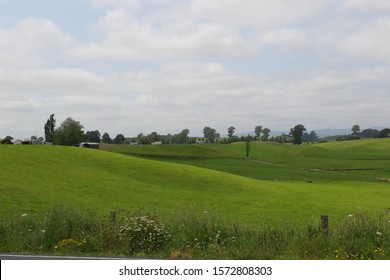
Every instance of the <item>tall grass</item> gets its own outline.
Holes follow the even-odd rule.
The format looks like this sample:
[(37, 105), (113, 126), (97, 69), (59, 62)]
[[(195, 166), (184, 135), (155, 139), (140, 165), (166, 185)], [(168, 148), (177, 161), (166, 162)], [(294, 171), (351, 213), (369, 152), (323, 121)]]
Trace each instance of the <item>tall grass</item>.
[(0, 218), (0, 251), (5, 252), (80, 255), (131, 256), (143, 256), (177, 258), (214, 259), (390, 259), (390, 214), (383, 212), (372, 215), (361, 213), (352, 214), (345, 217), (330, 217), (329, 231), (324, 232), (317, 220), (307, 224), (285, 221), (278, 221), (259, 218), (256, 224), (246, 225), (239, 222), (226, 222), (213, 213), (191, 207), (166, 220), (161, 220), (155, 212), (138, 209), (132, 211), (118, 210), (114, 215), (101, 216), (58, 206), (40, 214), (22, 213), (9, 213)]

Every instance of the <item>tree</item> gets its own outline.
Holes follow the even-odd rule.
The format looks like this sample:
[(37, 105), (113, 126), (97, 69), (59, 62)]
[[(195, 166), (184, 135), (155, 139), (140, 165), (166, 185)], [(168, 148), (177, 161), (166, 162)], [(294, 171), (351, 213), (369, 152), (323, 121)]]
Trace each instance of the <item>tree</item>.
[(49, 142), (53, 142), (55, 130), (56, 121), (54, 118), (54, 114), (51, 114), (45, 125), (44, 124), (45, 141)]
[(146, 137), (148, 137), (150, 142), (152, 143), (156, 141), (159, 141), (159, 136), (157, 132), (153, 132), (151, 133)]
[(290, 130), (290, 134), (293, 138), (293, 144), (296, 145), (300, 145), (302, 142), (302, 136), (304, 131), (306, 131), (306, 129), (303, 124), (299, 124), (292, 128)]
[(101, 135), (99, 131), (97, 130), (93, 131), (87, 131), (87, 132), (84, 136), (84, 141), (88, 142), (92, 142), (99, 143), (101, 142)]
[(263, 131), (262, 126), (256, 126), (254, 131), (257, 139), (260, 139), (261, 132)]
[(366, 138), (376, 138), (378, 137), (380, 133), (379, 130), (375, 129), (367, 129), (363, 130), (360, 134), (359, 132), (359, 136)]
[(81, 142), (82, 142), (84, 134), (83, 128), (85, 127), (79, 123), (81, 122), (76, 121), (69, 117), (64, 121), (62, 122), (61, 126), (57, 129), (55, 130), (54, 137), (54, 144), (68, 146), (77, 145)]
[(249, 158), (249, 155), (251, 147), (251, 137), (248, 135), (245, 139), (245, 143), (246, 157)]
[(114, 144), (123, 144), (125, 140), (125, 139), (124, 135), (120, 134), (118, 134), (114, 139), (114, 141), (113, 139)]
[(1, 144), (13, 144), (12, 140), (14, 139), (14, 138), (10, 136), (6, 136), (5, 138), (1, 140)]
[(355, 126), (354, 124), (351, 130), (353, 133), (351, 134), (356, 135), (357, 135), (358, 132), (360, 132), (360, 126), (356, 124)]
[(230, 140), (232, 138), (236, 128), (232, 126), (228, 128), (228, 136)]
[(216, 130), (212, 128), (208, 127), (205, 127), (203, 130), (204, 138), (207, 138), (211, 143), (215, 143), (215, 139), (219, 137), (219, 133), (216, 133)]
[(179, 135), (179, 137), (181, 144), (187, 144), (188, 142), (188, 135), (190, 131), (189, 129), (185, 129), (181, 131)]
[(386, 138), (390, 137), (390, 129), (388, 128), (384, 128), (386, 129), (381, 130), (378, 136), (378, 138)]
[(263, 141), (267, 141), (270, 133), (272, 131), (268, 128), (266, 128), (262, 129), (263, 136), (262, 134), (261, 139)]
[(110, 135), (106, 132), (105, 132), (102, 137), (102, 143), (110, 144), (114, 142), (113, 141), (110, 137)]

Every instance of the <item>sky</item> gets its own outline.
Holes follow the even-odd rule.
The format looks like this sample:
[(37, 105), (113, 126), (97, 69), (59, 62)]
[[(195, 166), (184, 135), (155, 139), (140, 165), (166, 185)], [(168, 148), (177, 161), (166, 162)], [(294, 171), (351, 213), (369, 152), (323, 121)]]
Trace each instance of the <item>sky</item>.
[(390, 127), (390, 0), (132, 0), (72, 0), (60, 1), (38, 0), (0, 0), (0, 137), (28, 138), (33, 135), (44, 136), (44, 125), (51, 114), (55, 114), (58, 127), (68, 116), (83, 124), (85, 131), (96, 130), (109, 133), (113, 139), (119, 133), (129, 137), (142, 133), (174, 134), (188, 128), (192, 136), (201, 136), (204, 126), (211, 127), (226, 135), (228, 127), (234, 126), (237, 133), (252, 132), (257, 125), (287, 132), (297, 124), (303, 124), (309, 130), (332, 128), (350, 128), (357, 123), (361, 128)]

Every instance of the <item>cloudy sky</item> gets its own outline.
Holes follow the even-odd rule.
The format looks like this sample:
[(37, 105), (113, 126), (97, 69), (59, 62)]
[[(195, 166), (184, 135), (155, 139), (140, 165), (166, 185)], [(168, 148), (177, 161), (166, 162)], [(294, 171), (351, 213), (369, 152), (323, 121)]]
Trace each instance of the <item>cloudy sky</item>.
[(177, 133), (186, 128), (190, 129), (190, 135), (202, 135), (203, 126), (211, 126), (224, 135), (229, 126), (236, 126), (236, 133), (252, 131), (256, 125), (287, 131), (296, 124), (303, 123), (308, 130), (327, 128), (350, 128), (357, 123), (362, 128), (390, 125), (390, 0), (133, 0), (71, 0), (61, 1), (39, 0), (0, 0), (0, 137), (10, 135), (16, 138), (44, 135), (43, 125), (53, 112), (58, 125), (69, 116), (81, 122), (87, 130), (98, 130), (102, 133), (107, 132), (113, 137), (119, 133), (129, 136), (156, 131), (161, 134)]

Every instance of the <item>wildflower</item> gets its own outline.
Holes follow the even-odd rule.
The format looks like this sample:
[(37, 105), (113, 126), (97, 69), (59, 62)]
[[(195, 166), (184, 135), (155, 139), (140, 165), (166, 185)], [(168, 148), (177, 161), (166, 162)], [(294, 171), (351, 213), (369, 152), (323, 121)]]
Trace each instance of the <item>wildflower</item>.
[(382, 236), (382, 233), (378, 231), (376, 233), (377, 236)]
[(349, 214), (348, 217), (351, 218), (354, 216), (351, 214)]
[(40, 232), (44, 233), (47, 231), (43, 230)]
[(22, 217), (26, 217), (28, 215), (25, 213), (20, 216)]

